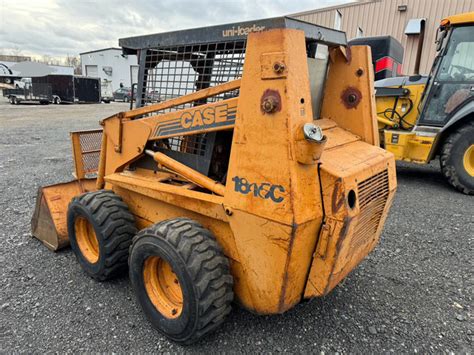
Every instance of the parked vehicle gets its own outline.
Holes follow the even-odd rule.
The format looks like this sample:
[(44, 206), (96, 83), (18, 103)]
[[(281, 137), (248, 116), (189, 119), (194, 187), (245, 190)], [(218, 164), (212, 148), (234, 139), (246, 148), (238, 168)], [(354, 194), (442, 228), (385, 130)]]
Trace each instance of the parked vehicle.
[(149, 91), (147, 95), (147, 98), (149, 102), (161, 102), (162, 100), (160, 92), (156, 90), (151, 90), (153, 91)]
[(474, 12), (450, 16), (441, 21), (437, 34), (437, 54), (429, 76), (416, 75), (385, 79), (375, 82), (377, 109), (381, 142), (383, 147), (394, 154), (397, 160), (426, 164), (439, 157), (441, 170), (447, 181), (460, 192), (474, 196), (474, 62), (472, 58), (474, 51)]
[(14, 82), (16, 90), (17, 89), (28, 89), (31, 87), (32, 83), (32, 79), (30, 78), (22, 78), (18, 80), (15, 80)]
[[(132, 96), (132, 92), (131, 88), (125, 87), (121, 88), (120, 88), (113, 93), (113, 97), (114, 101), (120, 101), (127, 102), (131, 101)], [(136, 90), (135, 88), (133, 96), (135, 97), (136, 95)]]
[[(182, 93), (177, 101), (169, 97), (161, 104), (146, 105), (142, 96), (137, 97), (138, 108), (108, 117), (94, 130), (72, 132), (76, 181), (41, 187), (32, 221), (32, 234), (53, 250), (70, 243), (80, 265), (90, 277), (104, 281), (128, 271), (137, 300), (151, 324), (175, 342), (189, 344), (220, 327), (230, 312), (233, 302), (259, 315), (281, 314), (306, 299), (326, 296), (377, 246), (396, 188), (395, 160), (393, 155), (378, 146), (369, 48), (364, 46), (354, 47), (347, 56), (345, 33), (289, 18), (274, 18), (255, 23), (233, 24), (125, 39), (124, 52), (140, 51), (142, 58), (138, 81), (140, 87), (168, 88), (169, 93)], [(312, 57), (319, 43), (328, 46), (331, 56), (319, 61)], [(184, 60), (196, 65), (199, 76), (190, 70), (180, 75), (173, 75)], [(146, 69), (163, 59), (171, 62), (156, 75), (149, 75)], [(210, 86), (209, 73), (220, 73), (224, 64), (228, 74), (214, 86)], [(248, 38), (240, 34), (233, 40), (222, 35), (243, 27)], [(310, 69), (325, 74), (311, 80)], [(236, 96), (223, 100), (224, 93), (237, 92)], [(313, 103), (322, 110), (316, 117), (313, 113)], [(196, 91), (183, 92), (183, 83)], [(178, 48), (176, 56), (169, 48)]]
[(114, 100), (113, 94), (112, 83), (111, 81), (106, 79), (102, 79), (101, 84), (101, 98), (102, 102), (107, 103), (109, 103)]

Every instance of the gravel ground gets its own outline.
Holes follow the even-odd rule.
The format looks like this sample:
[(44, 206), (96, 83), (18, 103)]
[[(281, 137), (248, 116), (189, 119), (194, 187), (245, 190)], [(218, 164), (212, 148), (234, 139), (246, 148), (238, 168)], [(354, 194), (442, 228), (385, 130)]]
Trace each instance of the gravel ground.
[(423, 166), (399, 164), (398, 174), (399, 188), (379, 246), (345, 281), (326, 297), (301, 304), (283, 315), (258, 317), (236, 307), (223, 327), (199, 343), (185, 348), (169, 342), (149, 325), (134, 298), (127, 278), (104, 283), (95, 282), (82, 272), (70, 248), (53, 254), (30, 235), (30, 223), (38, 187), (71, 179), (72, 162), (68, 131), (95, 128), (99, 119), (126, 108), (125, 104), (42, 106), (33, 105), (11, 106), (2, 102), (0, 106), (0, 236), (1, 289), (0, 352), (148, 352), (164, 351), (231, 352), (341, 352), (346, 353), (387, 352), (472, 353), (474, 333), (472, 307), (474, 284), (473, 273), (474, 198), (456, 192), (444, 182), (438, 164)]

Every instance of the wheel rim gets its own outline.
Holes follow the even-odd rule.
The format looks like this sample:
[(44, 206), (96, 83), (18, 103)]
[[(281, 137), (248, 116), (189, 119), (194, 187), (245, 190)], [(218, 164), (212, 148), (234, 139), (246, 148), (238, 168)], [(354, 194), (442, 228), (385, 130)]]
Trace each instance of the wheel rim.
[(91, 263), (96, 263), (99, 258), (99, 245), (98, 240), (93, 227), (84, 217), (78, 217), (75, 222), (75, 226), (76, 240), (82, 255), (83, 255), (86, 260)]
[(469, 175), (474, 177), (474, 144), (473, 144), (465, 151), (463, 159), (463, 164), (465, 169)]
[(143, 272), (145, 287), (148, 297), (156, 309), (164, 316), (168, 318), (176, 318), (180, 316), (183, 308), (183, 297), (181, 288), (179, 281), (170, 264), (163, 259), (157, 256), (150, 256), (145, 260)]

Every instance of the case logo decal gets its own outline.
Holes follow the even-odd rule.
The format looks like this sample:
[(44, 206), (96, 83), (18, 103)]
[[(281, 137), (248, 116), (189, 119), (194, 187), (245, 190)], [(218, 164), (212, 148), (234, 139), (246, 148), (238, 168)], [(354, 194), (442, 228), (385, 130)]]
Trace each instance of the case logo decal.
[(181, 133), (186, 133), (202, 131), (204, 129), (209, 129), (213, 128), (233, 125), (235, 122), (237, 110), (236, 102), (232, 104), (228, 103), (189, 110), (184, 112), (180, 115), (158, 123), (154, 131), (153, 136), (157, 138), (161, 136), (168, 136), (177, 135)]

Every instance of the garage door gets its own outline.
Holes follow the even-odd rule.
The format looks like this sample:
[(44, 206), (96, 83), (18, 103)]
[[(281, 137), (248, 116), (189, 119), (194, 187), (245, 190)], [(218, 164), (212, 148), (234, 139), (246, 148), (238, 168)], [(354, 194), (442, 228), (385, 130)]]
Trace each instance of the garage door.
[(88, 77), (92, 77), (97, 78), (98, 76), (98, 66), (96, 65), (87, 65), (85, 66), (86, 72), (86, 76)]

